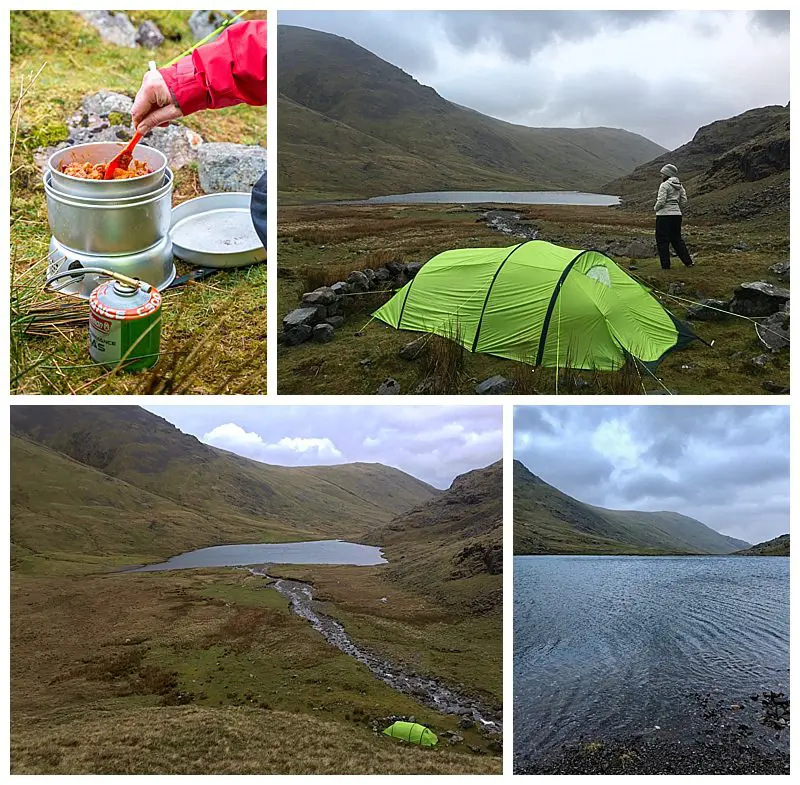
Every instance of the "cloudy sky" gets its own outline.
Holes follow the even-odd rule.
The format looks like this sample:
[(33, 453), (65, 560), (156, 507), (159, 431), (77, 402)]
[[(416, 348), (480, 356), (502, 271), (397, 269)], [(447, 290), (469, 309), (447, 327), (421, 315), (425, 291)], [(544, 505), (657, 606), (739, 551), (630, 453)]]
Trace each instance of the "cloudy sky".
[(447, 488), (457, 474), (494, 463), (502, 457), (502, 410), (495, 406), (455, 407), (427, 406), (181, 406), (160, 405), (144, 407), (206, 443), (266, 463), (291, 466), (347, 463), (356, 461), (381, 463), (398, 468), (439, 488)]
[(298, 11), (279, 13), (279, 23), (303, 26), (344, 36), (399, 67), (450, 100), (507, 121), (531, 126), (616, 127), (639, 133), (672, 150), (690, 140), (699, 126), (763, 105), (789, 102), (789, 13), (782, 11), (745, 12), (643, 11), (350, 12)]
[(548, 483), (579, 500), (612, 509), (665, 510), (686, 514), (725, 534), (756, 543), (789, 532), (789, 425), (788, 406), (600, 406), (516, 407), (514, 423), (515, 457)]

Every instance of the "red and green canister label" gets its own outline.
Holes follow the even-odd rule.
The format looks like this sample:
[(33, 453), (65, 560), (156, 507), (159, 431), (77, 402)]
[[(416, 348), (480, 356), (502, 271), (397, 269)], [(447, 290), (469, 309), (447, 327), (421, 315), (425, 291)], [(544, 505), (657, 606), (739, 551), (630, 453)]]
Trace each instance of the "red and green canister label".
[(90, 295), (89, 350), (92, 361), (107, 366), (117, 366), (124, 358), (124, 369), (132, 371), (143, 370), (154, 366), (159, 358), (161, 326), (161, 294), (153, 287), (149, 292), (114, 281), (97, 286)]

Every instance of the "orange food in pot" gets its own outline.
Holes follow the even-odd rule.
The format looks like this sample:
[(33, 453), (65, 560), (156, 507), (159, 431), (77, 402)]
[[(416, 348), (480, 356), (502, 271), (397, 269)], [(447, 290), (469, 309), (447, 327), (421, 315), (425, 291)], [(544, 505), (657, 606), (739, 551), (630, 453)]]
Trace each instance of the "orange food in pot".
[[(75, 162), (69, 163), (61, 162), (61, 173), (82, 179), (103, 180), (107, 164), (94, 164), (87, 162), (81, 163)], [(119, 165), (114, 172), (113, 179), (128, 179), (143, 176), (152, 172), (149, 165), (145, 162), (134, 159), (124, 168)]]

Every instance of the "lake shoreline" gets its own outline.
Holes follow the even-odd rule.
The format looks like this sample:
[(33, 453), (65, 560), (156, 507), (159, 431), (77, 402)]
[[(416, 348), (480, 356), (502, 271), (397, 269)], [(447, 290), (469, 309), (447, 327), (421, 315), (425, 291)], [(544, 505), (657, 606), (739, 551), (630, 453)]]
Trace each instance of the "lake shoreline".
[(779, 727), (775, 714), (776, 700), (789, 717), (789, 700), (780, 693), (764, 691), (738, 703), (720, 699), (712, 700), (710, 694), (693, 696), (687, 703), (687, 729), (669, 732), (655, 729), (640, 733), (608, 738), (582, 738), (545, 753), (535, 761), (531, 756), (514, 761), (514, 774), (524, 775), (563, 774), (614, 774), (637, 775), (651, 774), (704, 775), (731, 774), (785, 774), (789, 773), (788, 723)]

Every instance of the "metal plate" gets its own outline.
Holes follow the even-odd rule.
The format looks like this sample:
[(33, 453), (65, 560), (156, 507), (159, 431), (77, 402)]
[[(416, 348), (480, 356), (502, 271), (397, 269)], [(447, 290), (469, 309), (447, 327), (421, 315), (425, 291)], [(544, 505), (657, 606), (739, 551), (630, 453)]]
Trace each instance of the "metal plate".
[(189, 200), (173, 209), (170, 233), (175, 256), (193, 264), (209, 267), (224, 268), (244, 266), (266, 260), (266, 252), (257, 235), (250, 214), (250, 193), (235, 192), (208, 195)]

